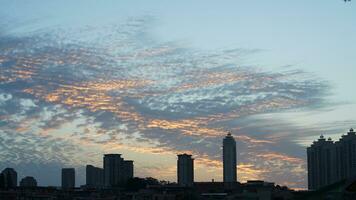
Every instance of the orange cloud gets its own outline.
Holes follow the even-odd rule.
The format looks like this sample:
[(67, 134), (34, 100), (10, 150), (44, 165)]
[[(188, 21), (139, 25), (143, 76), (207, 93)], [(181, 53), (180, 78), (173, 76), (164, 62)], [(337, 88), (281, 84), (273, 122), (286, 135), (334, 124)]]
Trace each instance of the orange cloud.
[(257, 154), (256, 157), (262, 158), (268, 160), (278, 160), (287, 161), (287, 162), (299, 164), (304, 163), (304, 160), (300, 158), (294, 157), (279, 153), (273, 152), (265, 152), (261, 154)]

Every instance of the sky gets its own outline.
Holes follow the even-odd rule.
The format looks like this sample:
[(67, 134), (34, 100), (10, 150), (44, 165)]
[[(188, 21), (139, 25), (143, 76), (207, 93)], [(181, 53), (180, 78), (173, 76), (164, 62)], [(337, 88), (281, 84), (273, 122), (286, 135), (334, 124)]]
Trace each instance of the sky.
[(40, 185), (60, 186), (60, 171), (62, 167), (76, 167), (77, 186), (85, 184), (85, 164), (91, 164), (102, 167), (103, 153), (120, 153), (126, 159), (134, 160), (135, 176), (146, 177), (150, 176), (163, 180), (176, 181), (176, 155), (180, 153), (191, 153), (195, 159), (195, 181), (222, 181), (222, 139), (229, 130), (237, 141), (238, 180), (242, 182), (254, 179), (261, 179), (294, 188), (307, 188), (306, 147), (323, 134), (336, 140), (350, 128), (355, 127), (356, 95), (354, 88), (356, 84), (356, 7), (353, 1), (346, 3), (340, 0), (292, 1), (217, 1), (197, 0), (193, 1), (133, 0), (128, 1), (70, 0), (53, 1), (37, 0), (0, 0), (0, 168), (11, 167), (16, 169), (20, 179), (25, 176), (34, 176)]

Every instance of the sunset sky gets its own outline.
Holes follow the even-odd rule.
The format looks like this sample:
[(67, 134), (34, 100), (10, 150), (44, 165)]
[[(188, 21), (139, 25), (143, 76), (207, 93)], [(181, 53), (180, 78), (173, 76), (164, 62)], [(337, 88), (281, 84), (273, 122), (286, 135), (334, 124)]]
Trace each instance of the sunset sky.
[(85, 183), (85, 164), (91, 164), (102, 167), (103, 153), (121, 153), (124, 158), (134, 160), (135, 175), (142, 177), (151, 176), (163, 180), (176, 181), (176, 154), (185, 152), (192, 154), (195, 159), (195, 181), (222, 181), (222, 139), (230, 130), (237, 141), (238, 180), (262, 179), (295, 188), (305, 188), (307, 180), (306, 165), (306, 147), (321, 134), (336, 140), (350, 128), (356, 126), (356, 2), (345, 2), (341, 0), (256, 1), (162, 0), (59, 0), (55, 1), (37, 0), (0, 0), (0, 170), (6, 167), (16, 168), (20, 178), (29, 175), (34, 176), (41, 185), (60, 185), (60, 168), (65, 167), (76, 167), (78, 186)]

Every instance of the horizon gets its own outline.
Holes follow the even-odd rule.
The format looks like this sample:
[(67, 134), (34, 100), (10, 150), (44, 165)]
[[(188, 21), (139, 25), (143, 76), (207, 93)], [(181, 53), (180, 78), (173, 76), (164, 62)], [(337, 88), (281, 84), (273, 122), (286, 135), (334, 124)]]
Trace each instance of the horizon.
[(2, 0), (0, 11), (0, 129), (0, 168), (12, 167), (18, 172), (19, 177), (32, 176), (36, 178), (40, 186), (60, 185), (60, 168), (76, 167), (77, 186), (85, 184), (85, 165), (102, 166), (102, 154), (121, 153), (127, 160), (134, 160), (136, 177), (155, 177), (160, 180), (176, 181), (176, 155), (183, 153), (191, 154), (195, 159), (195, 181), (222, 181), (222, 138), (230, 131), (237, 142), (238, 181), (262, 180), (294, 188), (307, 188), (306, 148), (322, 135), (337, 140), (351, 128), (356, 128), (356, 94), (353, 87), (356, 83), (356, 61), (353, 56), (356, 51), (356, 8), (353, 1), (329, 0), (288, 2), (279, 0), (264, 2), (224, 1), (191, 1), (168, 2), (161, 0), (146, 2), (138, 0), (120, 2), (112, 0), (101, 2), (94, 0), (61, 1), (21, 0)]

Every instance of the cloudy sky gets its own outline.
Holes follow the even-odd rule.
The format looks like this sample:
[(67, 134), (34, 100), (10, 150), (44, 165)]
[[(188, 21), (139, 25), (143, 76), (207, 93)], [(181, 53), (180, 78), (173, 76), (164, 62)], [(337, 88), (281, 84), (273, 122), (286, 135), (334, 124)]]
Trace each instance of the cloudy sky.
[(193, 154), (195, 161), (195, 181), (222, 180), (221, 146), (223, 136), (230, 130), (237, 141), (239, 181), (262, 179), (295, 188), (306, 188), (306, 147), (321, 134), (336, 139), (355, 124), (356, 94), (354, 88), (356, 84), (356, 7), (354, 2), (345, 3), (341, 0), (293, 1), (274, 0), (270, 1), (194, 1), (132, 0), (128, 1), (70, 0), (53, 1), (37, 0), (1, 0), (0, 17), (0, 168), (13, 167), (19, 172), (19, 179), (26, 175), (35, 176), (40, 185), (60, 185), (60, 167), (76, 167), (78, 185), (85, 184), (84, 167), (87, 163), (102, 167), (102, 154), (107, 153), (121, 153), (125, 159), (135, 160), (135, 175), (143, 177), (150, 176), (171, 181), (176, 181), (176, 154), (185, 152)]

